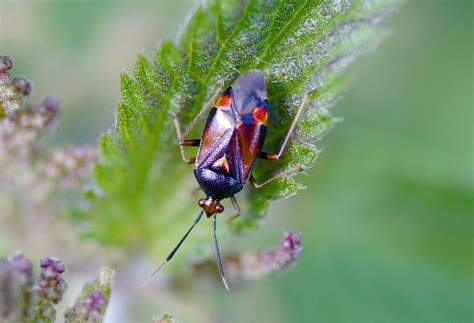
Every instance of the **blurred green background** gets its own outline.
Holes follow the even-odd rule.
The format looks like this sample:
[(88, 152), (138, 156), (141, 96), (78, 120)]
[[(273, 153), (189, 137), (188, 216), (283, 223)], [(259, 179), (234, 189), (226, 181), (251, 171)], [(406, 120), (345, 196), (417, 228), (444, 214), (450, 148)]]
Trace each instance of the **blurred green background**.
[[(410, 1), (383, 23), (392, 34), (378, 49), (360, 58), (349, 70), (356, 77), (347, 93), (332, 112), (343, 119), (319, 145), (325, 150), (309, 177), (299, 176), (309, 188), (293, 198), (274, 202), (261, 228), (242, 239), (232, 239), (232, 246), (248, 250), (275, 245), (284, 229), (302, 231), (304, 248), (300, 261), (291, 269), (224, 293), (219, 283), (211, 287), (204, 285), (200, 294), (180, 291), (166, 295), (149, 294), (147, 304), (135, 305), (127, 296), (127, 275), (135, 275), (129, 271), (120, 272), (108, 319), (149, 320), (154, 314), (169, 313), (182, 320), (205, 320), (204, 312), (214, 313), (216, 321), (473, 321), (474, 292), (473, 269), (474, 162), (473, 103), (473, 5), (471, 1), (424, 1)], [(184, 0), (36, 1), (0, 0), (0, 53), (10, 55), (15, 63), (14, 73), (27, 75), (34, 83), (33, 101), (37, 102), (47, 95), (53, 95), (61, 102), (63, 113), (60, 124), (50, 139), (60, 146), (75, 143), (95, 143), (99, 134), (113, 127), (115, 106), (119, 99), (119, 73), (123, 69), (129, 73), (138, 53), (150, 54), (159, 39), (173, 38), (187, 14), (197, 5), (197, 1)]]

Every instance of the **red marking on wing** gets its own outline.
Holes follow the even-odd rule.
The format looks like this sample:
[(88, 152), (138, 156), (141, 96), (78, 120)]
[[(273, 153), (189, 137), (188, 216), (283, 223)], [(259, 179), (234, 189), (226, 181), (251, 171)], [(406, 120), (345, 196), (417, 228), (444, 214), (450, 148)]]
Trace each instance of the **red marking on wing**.
[(258, 107), (253, 110), (253, 119), (257, 124), (261, 124), (266, 125), (267, 123), (268, 118), (268, 114), (265, 108), (261, 107)]
[(230, 93), (224, 93), (226, 94), (222, 95), (216, 103), (215, 106), (217, 108), (223, 109), (228, 108), (230, 107), (232, 102), (231, 99)]
[(221, 158), (217, 159), (211, 166), (219, 171), (229, 174), (230, 172), (230, 168), (226, 155), (224, 154)]

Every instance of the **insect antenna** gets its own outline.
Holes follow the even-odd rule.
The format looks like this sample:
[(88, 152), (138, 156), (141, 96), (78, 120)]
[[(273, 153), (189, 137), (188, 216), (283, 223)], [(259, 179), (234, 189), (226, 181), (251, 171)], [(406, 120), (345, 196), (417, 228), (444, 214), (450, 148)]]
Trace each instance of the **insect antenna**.
[(152, 277), (156, 275), (173, 257), (192, 230), (195, 226), (200, 220), (203, 214), (204, 210), (202, 210), (197, 217), (192, 225), (171, 252), (167, 257), (165, 261), (145, 280), (141, 286), (142, 288), (145, 287)]
[(217, 239), (216, 232), (216, 214), (214, 214), (212, 221), (212, 225), (214, 238), (216, 253), (220, 275), (226, 289), (227, 290), (229, 290), (229, 286), (226, 279), (225, 279), (223, 267)]

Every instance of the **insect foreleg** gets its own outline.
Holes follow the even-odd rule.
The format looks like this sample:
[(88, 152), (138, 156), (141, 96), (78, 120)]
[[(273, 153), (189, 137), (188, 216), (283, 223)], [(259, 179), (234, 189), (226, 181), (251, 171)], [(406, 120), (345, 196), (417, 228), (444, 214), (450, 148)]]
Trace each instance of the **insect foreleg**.
[(211, 100), (207, 101), (200, 111), (193, 120), (188, 126), (185, 130), (184, 133), (179, 136), (179, 143), (181, 144), (183, 141), (184, 137), (188, 135), (188, 134), (192, 129), (195, 125), (199, 119), (206, 111), (216, 99), (218, 95), (222, 92), (222, 88), (219, 88), (215, 93), (210, 99)]
[(189, 140), (180, 141), (181, 135), (181, 130), (179, 121), (177, 117), (174, 113), (170, 112), (168, 113), (173, 117), (174, 127), (175, 125), (178, 140), (178, 144), (183, 161), (187, 164), (192, 164), (194, 163), (196, 158), (195, 157), (188, 159), (186, 157), (184, 151), (183, 146), (199, 146), (200, 142), (200, 140), (199, 139)]

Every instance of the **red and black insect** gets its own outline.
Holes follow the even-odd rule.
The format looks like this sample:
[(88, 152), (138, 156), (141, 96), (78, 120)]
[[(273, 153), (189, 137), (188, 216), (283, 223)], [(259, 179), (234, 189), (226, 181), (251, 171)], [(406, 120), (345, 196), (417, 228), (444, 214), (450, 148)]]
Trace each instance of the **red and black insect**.
[[(259, 188), (277, 179), (301, 169), (294, 168), (278, 174), (258, 184), (252, 175), (252, 171), (258, 158), (269, 160), (278, 160), (282, 155), (295, 128), (308, 96), (304, 96), (295, 116), (291, 126), (277, 154), (262, 151), (267, 130), (268, 109), (266, 80), (261, 70), (251, 70), (240, 76), (221, 96), (214, 105), (207, 119), (201, 139), (188, 140), (184, 139), (208, 108), (217, 98), (221, 91), (216, 92), (182, 134), (178, 120), (173, 114), (179, 145), (183, 160), (189, 164), (195, 164), (194, 174), (201, 188), (206, 194), (208, 198), (199, 200), (199, 206), (203, 209), (199, 214), (192, 225), (165, 260), (150, 277), (156, 274), (165, 264), (169, 262), (205, 212), (208, 218), (212, 216), (212, 227), (220, 275), (227, 290), (228, 284), (225, 278), (216, 235), (216, 215), (223, 212), (224, 208), (219, 201), (230, 197), (237, 216), (241, 213), (234, 194), (242, 190), (248, 180), (254, 188)], [(187, 160), (182, 146), (199, 146), (197, 157)]]

